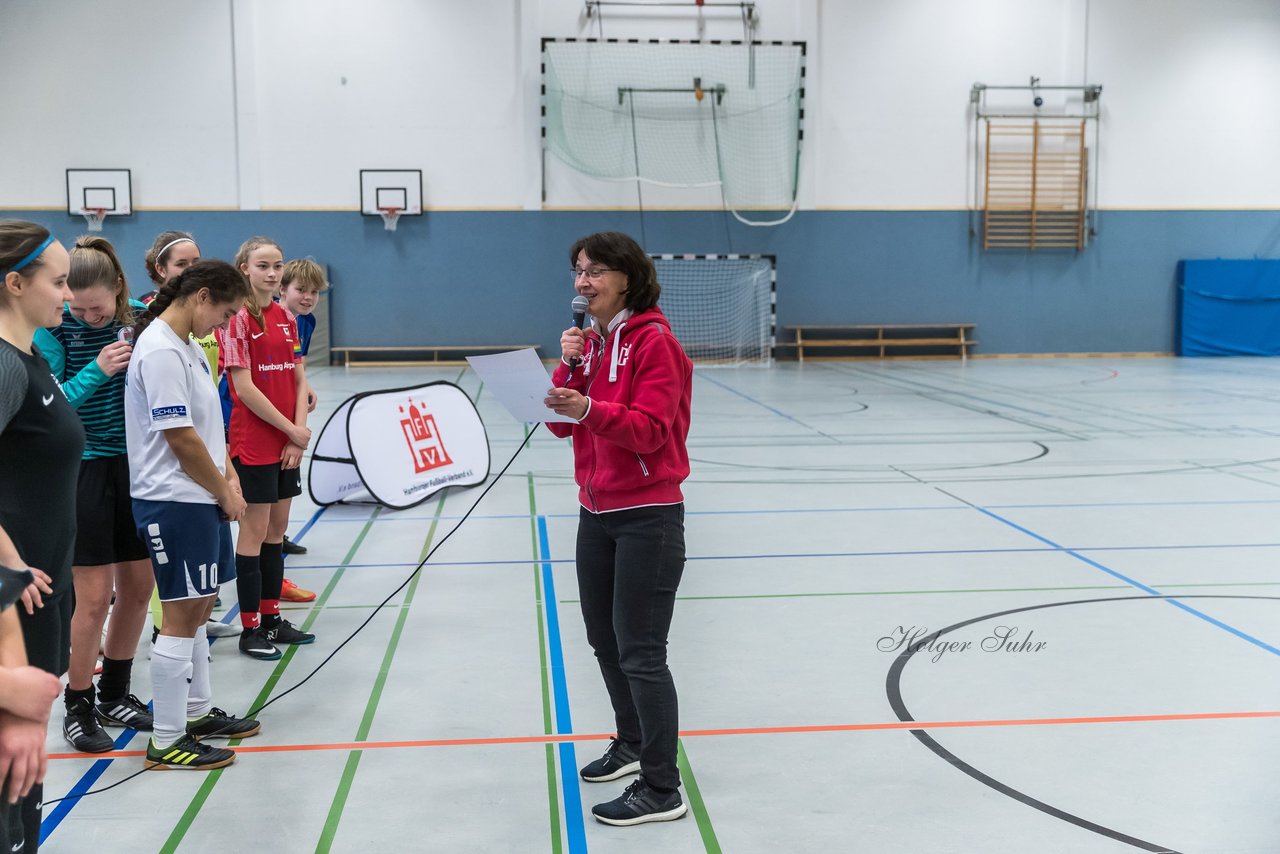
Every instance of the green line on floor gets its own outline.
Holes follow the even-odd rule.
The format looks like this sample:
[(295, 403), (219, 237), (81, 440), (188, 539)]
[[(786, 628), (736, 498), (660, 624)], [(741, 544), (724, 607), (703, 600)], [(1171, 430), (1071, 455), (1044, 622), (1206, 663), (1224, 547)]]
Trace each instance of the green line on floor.
[(685, 751), (682, 740), (677, 741), (677, 762), (681, 778), (690, 807), (693, 813), (706, 850), (710, 854), (721, 854), (721, 849)]
[[(1074, 591), (1093, 590), (1130, 589), (1130, 584), (1038, 587), (907, 590), (830, 592), (687, 596), (676, 596), (678, 600), (694, 601), (805, 598), (951, 594), (1032, 592)], [(1227, 582), (1159, 584), (1153, 585), (1158, 589), (1236, 587), (1259, 587), (1280, 586), (1279, 582)], [(560, 604), (574, 604), (581, 600), (563, 599)]]
[[(225, 769), (211, 770), (161, 849), (161, 854), (172, 854), (177, 850)], [(343, 574), (347, 564), (351, 563), (373, 525), (382, 508), (378, 506), (374, 509), (339, 566), (317, 599), (316, 606), (323, 606), (336, 587)], [(273, 670), (251, 707), (256, 709), (266, 702), (297, 650), (297, 646), (289, 646)], [(301, 625), (302, 631), (307, 631), (321, 611), (317, 608), (310, 613)], [(241, 740), (233, 739), (227, 745), (234, 748)]]
[[(540, 557), (538, 543), (536, 497), (532, 472), (528, 472), (527, 478), (530, 508), (530, 525), (532, 552), (534, 560), (533, 571), (541, 678), (541, 686), (544, 734), (553, 734), (552, 723), (549, 678), (543, 608), (544, 602), (538, 561)], [(545, 747), (551, 844), (553, 854), (559, 854), (562, 850), (560, 811), (556, 773), (555, 750), (550, 742)], [(526, 439), (529, 427), (525, 424)]]
[[(398, 610), (398, 615), (354, 741), (361, 742), (366, 741), (382, 697), (383, 692), (414, 597), (422, 574), (416, 572), (406, 589), (404, 603)], [(329, 810), (316, 850), (317, 854), (330, 851), (336, 834), (363, 751), (354, 749), (349, 755)], [(424, 561), (431, 547), (445, 503), (446, 493), (442, 491), (439, 497), (434, 515), (419, 557), (419, 562)]]

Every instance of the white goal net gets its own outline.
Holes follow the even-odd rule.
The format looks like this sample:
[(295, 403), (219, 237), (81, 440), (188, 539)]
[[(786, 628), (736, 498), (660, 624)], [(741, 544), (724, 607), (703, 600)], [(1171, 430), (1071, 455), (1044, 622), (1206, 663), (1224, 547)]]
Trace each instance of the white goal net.
[(776, 263), (772, 255), (655, 255), (653, 259), (662, 291), (658, 305), (671, 322), (673, 332), (693, 361), (700, 365), (769, 365), (776, 337), (775, 320)]

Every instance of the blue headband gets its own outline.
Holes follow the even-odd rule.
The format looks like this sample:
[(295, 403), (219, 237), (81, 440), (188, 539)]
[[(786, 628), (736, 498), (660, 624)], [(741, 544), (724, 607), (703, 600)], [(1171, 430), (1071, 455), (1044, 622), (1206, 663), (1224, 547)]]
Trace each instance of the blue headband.
[(11, 267), (8, 272), (17, 272), (27, 266), (44, 252), (55, 240), (54, 236), (51, 234), (29, 254), (15, 265)]

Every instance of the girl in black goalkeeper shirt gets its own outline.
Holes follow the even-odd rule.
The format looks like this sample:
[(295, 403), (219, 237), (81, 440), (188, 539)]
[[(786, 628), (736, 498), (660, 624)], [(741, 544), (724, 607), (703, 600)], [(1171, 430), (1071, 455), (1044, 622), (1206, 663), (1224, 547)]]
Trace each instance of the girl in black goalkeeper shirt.
[[(14, 220), (0, 221), (0, 408), (0, 552), (0, 563), (15, 569), (31, 569), (38, 580), (25, 590), (18, 611), (29, 664), (58, 676), (67, 669), (72, 604), (71, 563), (76, 530), (75, 503), (79, 464), (85, 441), (81, 423), (33, 342), (36, 328), (59, 325), (64, 303), (72, 297), (67, 286), (69, 254), (42, 225)], [(10, 845), (25, 838), (25, 854), (37, 850), (42, 786), (35, 786), (23, 800), (22, 809), (10, 811)], [(0, 649), (0, 666), (12, 666), (4, 651)]]

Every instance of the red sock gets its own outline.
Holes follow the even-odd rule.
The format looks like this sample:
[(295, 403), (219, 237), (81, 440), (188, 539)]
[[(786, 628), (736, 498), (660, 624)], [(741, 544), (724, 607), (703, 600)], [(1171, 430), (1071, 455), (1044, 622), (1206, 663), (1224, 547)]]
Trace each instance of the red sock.
[(260, 625), (260, 616), (258, 612), (247, 612), (241, 611), (239, 617), (243, 628), (248, 629), (257, 629)]
[(263, 615), (276, 616), (280, 613), (278, 599), (263, 599), (260, 604), (261, 612)]

